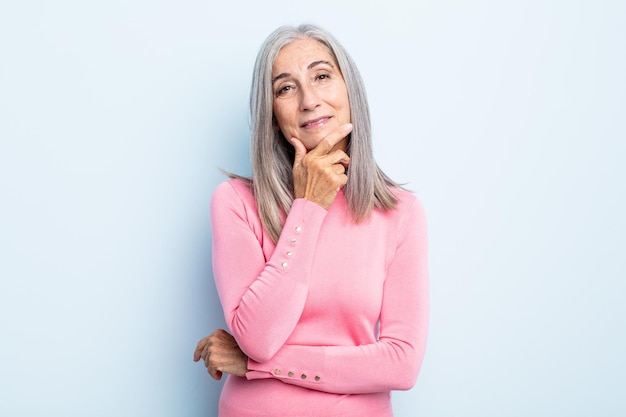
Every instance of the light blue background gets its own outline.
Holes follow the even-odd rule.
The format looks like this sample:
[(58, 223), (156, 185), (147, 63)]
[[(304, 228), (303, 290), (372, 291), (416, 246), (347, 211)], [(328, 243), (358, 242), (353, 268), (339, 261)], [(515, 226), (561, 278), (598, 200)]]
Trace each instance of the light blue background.
[(429, 218), (432, 303), (429, 347), (418, 382), (412, 391), (393, 394), (397, 416), (614, 416), (626, 414), (626, 299), (626, 186), (626, 1), (329, 1), (214, 2), (195, 0), (169, 1), (30, 1), (2, 2), (0, 14), (0, 416), (215, 416), (220, 383), (210, 380), (203, 367), (190, 361), (197, 340), (224, 323), (211, 277), (209, 203), (213, 188), (224, 179), (218, 167), (248, 175), (248, 91), (254, 57), (264, 37), (278, 25), (312, 22), (329, 29), (350, 51), (365, 77), (373, 113), (376, 159), (395, 180), (407, 182), (425, 204)]

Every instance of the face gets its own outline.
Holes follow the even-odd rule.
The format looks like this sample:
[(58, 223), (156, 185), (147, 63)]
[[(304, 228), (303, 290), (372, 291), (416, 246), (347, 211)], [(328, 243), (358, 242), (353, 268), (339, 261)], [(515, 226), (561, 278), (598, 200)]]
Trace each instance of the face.
[[(342, 125), (350, 122), (350, 108), (346, 85), (337, 64), (323, 44), (313, 39), (306, 38), (296, 40), (281, 49), (273, 65), (272, 80), (274, 116), (283, 135), (288, 139), (295, 137), (301, 141), (308, 150), (314, 148), (322, 139)], [(335, 147), (345, 149), (347, 142), (346, 138)]]

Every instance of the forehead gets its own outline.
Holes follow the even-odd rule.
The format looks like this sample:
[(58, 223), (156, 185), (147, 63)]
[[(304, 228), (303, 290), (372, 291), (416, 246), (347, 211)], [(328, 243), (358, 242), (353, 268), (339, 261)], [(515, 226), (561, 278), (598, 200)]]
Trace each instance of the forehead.
[(273, 70), (274, 74), (286, 71), (305, 68), (311, 63), (317, 61), (327, 61), (337, 65), (335, 60), (326, 46), (317, 40), (309, 38), (297, 39), (281, 48), (273, 64)]

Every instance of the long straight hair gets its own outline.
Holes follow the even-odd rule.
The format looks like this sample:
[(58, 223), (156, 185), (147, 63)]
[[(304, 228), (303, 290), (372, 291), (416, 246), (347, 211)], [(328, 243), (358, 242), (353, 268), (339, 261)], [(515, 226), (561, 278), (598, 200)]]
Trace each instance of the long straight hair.
[(350, 135), (346, 151), (350, 157), (347, 183), (344, 189), (349, 209), (355, 223), (369, 216), (373, 208), (388, 210), (395, 208), (397, 200), (391, 188), (402, 188), (390, 179), (377, 165), (373, 157), (369, 108), (363, 81), (355, 64), (345, 49), (327, 32), (313, 25), (302, 25), (297, 27), (283, 26), (271, 33), (262, 46), (255, 62), (250, 98), (252, 140), (251, 144), (252, 172), (251, 182), (261, 221), (264, 228), (275, 243), (279, 238), (285, 218), (294, 201), (292, 168), (295, 155), (292, 145), (286, 140), (278, 127), (273, 115), (272, 71), (274, 61), (282, 48), (297, 39), (310, 38), (318, 41), (326, 47), (338, 66), (347, 87), (353, 129)]

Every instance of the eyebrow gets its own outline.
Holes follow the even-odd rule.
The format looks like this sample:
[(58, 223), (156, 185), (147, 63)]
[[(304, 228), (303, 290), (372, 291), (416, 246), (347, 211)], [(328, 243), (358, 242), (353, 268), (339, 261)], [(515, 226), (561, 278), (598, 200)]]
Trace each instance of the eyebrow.
[[(325, 64), (329, 66), (335, 70), (335, 66), (330, 62), (325, 60), (319, 60), (311, 63), (307, 66), (307, 69), (311, 69), (319, 65)], [(291, 74), (287, 73), (282, 73), (271, 79), (273, 85), (277, 80), (288, 77)]]

